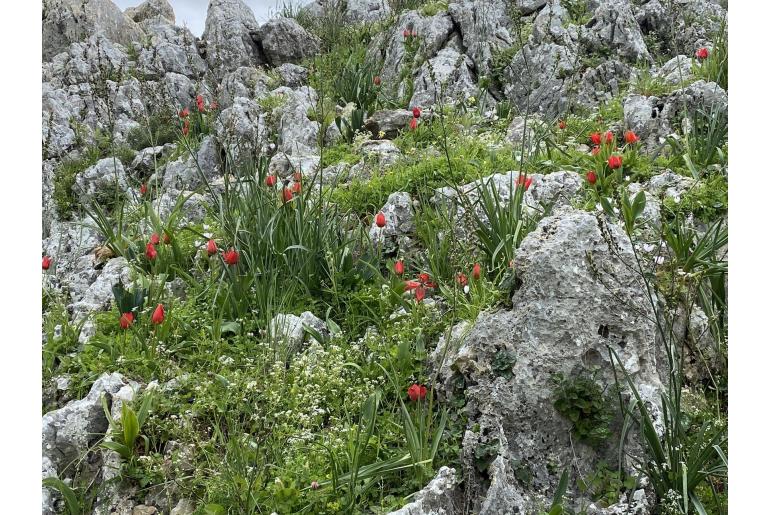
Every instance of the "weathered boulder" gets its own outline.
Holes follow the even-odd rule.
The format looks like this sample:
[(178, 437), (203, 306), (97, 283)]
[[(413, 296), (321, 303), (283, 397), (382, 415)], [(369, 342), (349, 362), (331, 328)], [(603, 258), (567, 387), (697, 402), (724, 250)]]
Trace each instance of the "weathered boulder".
[(94, 34), (103, 33), (109, 40), (125, 45), (129, 45), (133, 42), (141, 40), (143, 33), (140, 27), (128, 17), (111, 0), (43, 0), (42, 43), (42, 61), (49, 61), (57, 54), (67, 50), (71, 43), (82, 41)]
[[(408, 126), (413, 117), (413, 111), (406, 109), (394, 109), (377, 111), (364, 121), (364, 129), (370, 132), (373, 138), (382, 138), (393, 139), (397, 137), (400, 131), (405, 130)], [(431, 117), (431, 113), (427, 111), (423, 111), (421, 115), (421, 121), (429, 120)]]
[(640, 60), (650, 62), (652, 61), (644, 40), (642, 32), (635, 18), (629, 0), (598, 0), (598, 5), (593, 12), (593, 17), (586, 25), (587, 30), (583, 37), (588, 51), (605, 52), (609, 49), (613, 50), (616, 55), (633, 63)]
[(227, 108), (233, 105), (234, 99), (238, 97), (242, 97), (248, 99), (257, 100), (269, 94), (271, 79), (263, 70), (252, 67), (240, 67), (235, 70), (225, 75), (218, 87), (218, 95), (219, 103), (222, 108)]
[(268, 63), (276, 67), (285, 63), (297, 63), (303, 59), (317, 54), (320, 50), (320, 40), (315, 36), (307, 31), (293, 19), (280, 17), (269, 21), (259, 28), (257, 36)]
[(309, 328), (322, 336), (330, 334), (325, 323), (310, 312), (307, 311), (298, 316), (291, 314), (278, 314), (274, 316), (269, 325), (270, 333), (274, 341), (285, 344), (287, 348), (297, 350), (307, 340), (316, 340), (305, 328)]
[[(533, 513), (558, 483), (560, 472), (571, 466), (591, 471), (599, 459), (617, 455), (610, 440), (604, 447), (592, 447), (571, 436), (572, 422), (560, 415), (553, 405), (559, 388), (554, 380), (559, 374), (569, 380), (589, 374), (602, 390), (616, 384), (608, 348), (612, 348), (646, 400), (653, 400), (661, 386), (662, 361), (655, 343), (654, 315), (641, 277), (622, 263), (633, 260), (631, 244), (623, 230), (602, 217), (566, 208), (544, 219), (522, 242), (514, 263), (520, 285), (511, 298), (513, 309), (482, 313), (469, 331), (457, 342), (444, 343), (433, 354), (440, 380), (439, 390), (449, 397), (464, 395), (469, 421), (462, 446), (466, 495), (475, 501), (470, 511), (486, 514), (501, 513)], [(492, 483), (484, 479), (485, 469)]]
[(190, 77), (201, 77), (207, 70), (206, 63), (198, 52), (195, 38), (189, 29), (175, 26), (164, 17), (155, 17), (142, 22), (141, 26), (149, 37), (148, 45), (142, 48), (138, 58), (137, 69), (147, 77), (160, 77), (170, 72), (181, 74)]
[(390, 3), (386, 0), (348, 0), (346, 3), (346, 8), (344, 14), (345, 21), (355, 24), (360, 23), (369, 23), (381, 21), (387, 18), (391, 12)]
[(264, 63), (264, 58), (257, 43), (251, 35), (257, 32), (259, 27), (251, 9), (241, 0), (210, 0), (202, 39), (205, 43), (205, 59), (216, 78), (221, 78), (225, 73), (236, 70), (240, 66), (255, 66)]
[(162, 17), (172, 24), (176, 22), (173, 8), (167, 0), (146, 0), (135, 7), (129, 7), (124, 12), (129, 18), (138, 23), (157, 17)]
[(693, 76), (692, 63), (692, 59), (683, 55), (678, 55), (668, 61), (656, 71), (655, 76), (660, 78), (669, 84), (678, 84), (690, 81)]
[(309, 117), (312, 110), (316, 108), (318, 101), (318, 95), (312, 87), (306, 86), (293, 90), (282, 85), (270, 94), (282, 97), (284, 101), (274, 109), (272, 115), (274, 119), (278, 121), (278, 150), (291, 155), (305, 155), (317, 153), (320, 124)]
[(128, 287), (131, 282), (131, 270), (127, 260), (121, 256), (110, 260), (104, 267), (96, 279), (85, 291), (81, 299), (74, 303), (69, 307), (73, 313), (73, 318), (78, 321), (83, 319), (91, 312), (108, 309), (114, 297), (112, 287), (119, 282), (121, 282)]
[(219, 154), (213, 136), (206, 136), (201, 140), (199, 148), (194, 156), (187, 152), (180, 158), (166, 165), (163, 175), (163, 185), (165, 189), (184, 190), (192, 191), (204, 186), (204, 180), (209, 182), (221, 173)]
[(292, 88), (297, 88), (306, 85), (308, 80), (308, 69), (292, 63), (284, 63), (276, 68), (275, 70), (280, 76), (282, 85)]
[(400, 509), (389, 513), (388, 515), (427, 515), (431, 514), (448, 515), (459, 515), (462, 511), (460, 503), (455, 500), (454, 496), (458, 481), (454, 469), (444, 466), (439, 469), (435, 477), (421, 490), (414, 495), (414, 500)]
[(404, 249), (410, 246), (410, 236), (414, 235), (415, 227), (411, 196), (405, 192), (397, 192), (390, 194), (386, 203), (380, 211), (385, 217), (385, 227), (377, 227), (376, 220), (372, 221), (369, 236), (374, 245), (381, 249), (385, 255), (393, 254), (400, 248)]
[(76, 176), (75, 183), (73, 190), (81, 203), (85, 205), (100, 200), (112, 200), (118, 195), (128, 190), (127, 177), (123, 165), (119, 159), (111, 157), (102, 159)]
[(472, 70), (473, 64), (469, 58), (452, 47), (446, 47), (439, 51), (436, 55), (420, 67), (414, 80), (414, 92), (408, 107), (428, 107), (434, 104), (441, 98), (449, 99), (457, 101), (464, 101), (476, 94), (478, 90)]
[(479, 75), (489, 75), (491, 62), (494, 53), (508, 48), (512, 45), (513, 40), (506, 26), (509, 21), (506, 14), (506, 3), (491, 0), (462, 0), (462, 1), (450, 3), (448, 7), (452, 19), (460, 32), (465, 52), (475, 65), (475, 72)]
[(243, 97), (236, 97), (231, 106), (221, 112), (215, 123), (215, 132), (218, 143), (226, 150), (228, 159), (238, 160), (242, 157), (246, 157), (266, 143), (267, 127), (264, 113), (261, 107), (256, 101)]

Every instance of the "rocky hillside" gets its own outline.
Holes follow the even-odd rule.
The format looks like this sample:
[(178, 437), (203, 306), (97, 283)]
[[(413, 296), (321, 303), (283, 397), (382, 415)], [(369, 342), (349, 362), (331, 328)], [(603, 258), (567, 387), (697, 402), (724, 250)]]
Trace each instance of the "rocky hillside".
[(43, 257), (42, 513), (148, 515), (290, 514), (718, 514), (727, 513), (727, 6), (718, 0), (318, 0), (303, 8), (286, 5), (279, 16), (260, 25), (243, 0), (210, 0), (201, 38), (178, 25), (168, 0), (148, 0), (123, 12), (109, 0), (44, 0), (42, 29)]

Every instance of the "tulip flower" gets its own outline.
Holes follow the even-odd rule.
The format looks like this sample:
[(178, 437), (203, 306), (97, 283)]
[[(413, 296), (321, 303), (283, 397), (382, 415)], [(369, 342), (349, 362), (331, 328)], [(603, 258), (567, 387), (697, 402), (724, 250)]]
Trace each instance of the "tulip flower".
[(121, 315), (119, 322), (121, 329), (127, 329), (133, 324), (134, 320), (134, 314), (131, 312), (126, 312)]
[(151, 236), (149, 241), (154, 245), (158, 245), (160, 243), (160, 239), (157, 233), (153, 233)]
[(149, 242), (146, 246), (145, 256), (146, 256), (148, 260), (153, 261), (157, 258), (157, 252), (153, 243)]
[(479, 263), (475, 263), (472, 270), (472, 276), (474, 280), (479, 280), (481, 276), (481, 267)]
[(524, 186), (526, 192), (528, 190), (532, 183), (532, 177), (529, 177), (525, 178), (524, 175), (519, 175), (516, 182), (517, 186)]
[(566, 122), (563, 120), (559, 120), (558, 125), (559, 129), (563, 130), (566, 129)]
[(460, 272), (459, 271), (456, 275), (456, 280), (459, 285), (463, 287), (467, 285), (468, 281), (467, 277), (464, 273)]
[(409, 126), (410, 130), (416, 130), (418, 124), (417, 122), (417, 118), (415, 118), (413, 117), (410, 121)]
[(266, 176), (265, 181), (266, 186), (271, 187), (272, 187), (277, 183), (277, 179), (275, 175), (270, 175)]
[(197, 95), (196, 100), (197, 108), (199, 112), (204, 112), (205, 110), (205, 105), (204, 100), (202, 95)]
[(301, 193), (301, 191), (302, 185), (301, 187), (301, 182), (294, 182), (292, 185), (292, 189), (293, 193), (297, 194)]
[(639, 141), (638, 137), (634, 132), (629, 130), (624, 133), (624, 141), (628, 144), (633, 144)]
[(421, 286), (419, 282), (417, 281), (406, 281), (405, 284), (405, 290), (408, 291), (414, 290), (420, 287)]
[(148, 188), (146, 183), (142, 183), (140, 187), (140, 194), (143, 196), (147, 194), (147, 192)]
[(43, 270), (47, 270), (49, 269), (52, 262), (52, 259), (48, 256), (43, 256), (42, 261), (42, 268)]
[(424, 299), (425, 295), (425, 288), (422, 286), (420, 286), (415, 289), (415, 299), (417, 303), (419, 303)]
[(702, 48), (697, 49), (695, 54), (696, 58), (700, 59), (704, 59), (708, 58), (709, 54), (709, 50), (705, 47), (700, 47)]
[(218, 248), (215, 241), (216, 240), (210, 239), (207, 243), (206, 247), (207, 253), (210, 257), (218, 252)]
[(165, 312), (163, 304), (158, 304), (153, 313), (151, 317), (152, 324), (159, 325), (164, 321), (165, 317)]
[(411, 401), (414, 402), (425, 399), (427, 393), (427, 389), (424, 385), (414, 384), (408, 388), (407, 393), (408, 396)]
[(394, 267), (394, 272), (399, 276), (403, 275), (405, 267), (404, 266), (403, 260), (400, 260), (395, 262)]
[(375, 86), (380, 86), (381, 84), (381, 79), (379, 75), (377, 75), (373, 77), (373, 82)]
[(224, 262), (228, 265), (233, 266), (237, 264), (239, 260), (239, 255), (238, 251), (231, 247), (223, 253), (223, 258)]
[(614, 138), (614, 134), (610, 131), (607, 131), (604, 135), (604, 142), (608, 144), (613, 142)]
[(182, 118), (186, 118), (188, 117), (190, 113), (189, 108), (186, 107), (179, 112), (179, 117)]
[(283, 200), (284, 202), (288, 202), (292, 200), (293, 198), (293, 194), (290, 188), (284, 188), (282, 194)]
[(586, 179), (588, 183), (592, 185), (596, 183), (597, 179), (597, 177), (596, 173), (592, 170), (586, 173)]
[(385, 215), (381, 212), (379, 212), (375, 217), (375, 223), (379, 228), (383, 228), (386, 224), (386, 220)]
[(189, 118), (186, 118), (184, 121), (183, 125), (182, 130), (183, 135), (186, 136), (189, 134)]
[(412, 35), (411, 34), (409, 30), (409, 29), (405, 29), (403, 32), (403, 36), (404, 38), (408, 38)]
[(594, 145), (600, 145), (601, 143), (601, 135), (597, 132), (595, 132), (590, 135), (590, 140), (593, 144)]
[(293, 177), (294, 181), (299, 182), (303, 181), (302, 180), (302, 174), (300, 171), (296, 171), (293, 173)]
[(611, 155), (607, 161), (609, 168), (614, 170), (620, 168), (622, 165), (622, 156), (616, 155)]
[(415, 118), (420, 118), (421, 114), (421, 110), (419, 107), (415, 106), (412, 110), (413, 116)]

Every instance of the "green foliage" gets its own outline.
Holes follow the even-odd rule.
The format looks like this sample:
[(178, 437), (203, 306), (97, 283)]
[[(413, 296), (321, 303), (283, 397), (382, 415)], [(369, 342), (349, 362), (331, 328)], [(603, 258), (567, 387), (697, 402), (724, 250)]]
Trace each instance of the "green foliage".
[(427, 17), (433, 16), (442, 12), (446, 12), (448, 9), (448, 4), (447, 0), (432, 0), (422, 5), (419, 12), (422, 16)]
[(501, 349), (496, 352), (492, 362), (492, 371), (497, 376), (503, 377), (509, 380), (513, 378), (513, 368), (516, 364), (517, 358), (515, 351), (508, 349)]
[(714, 43), (709, 56), (700, 62), (694, 63), (693, 68), (694, 75), (698, 78), (711, 82), (716, 82), (720, 87), (726, 91), (728, 90), (728, 43), (726, 18), (723, 18), (719, 30), (713, 39)]
[(670, 161), (672, 166), (685, 166), (692, 176), (697, 179), (703, 175), (703, 169), (712, 164), (726, 164), (727, 125), (728, 125), (726, 108), (714, 104), (709, 111), (699, 109), (689, 115), (687, 130), (682, 130), (683, 136), (675, 134), (668, 137), (667, 142), (671, 149), (671, 154), (675, 157)]
[(149, 115), (141, 126), (131, 130), (125, 138), (130, 148), (137, 150), (155, 146), (161, 146), (166, 144), (175, 142), (179, 135), (180, 125), (177, 112), (170, 110), (161, 110)]
[(609, 400), (602, 388), (593, 378), (583, 375), (570, 378), (558, 374), (553, 377), (556, 386), (554, 406), (559, 413), (572, 423), (572, 429), (577, 438), (593, 446), (599, 446), (611, 436), (610, 424), (613, 418)]
[(636, 478), (630, 475), (624, 477), (624, 474), (616, 468), (611, 468), (605, 461), (600, 461), (595, 469), (577, 480), (578, 489), (582, 492), (590, 496), (591, 500), (597, 503), (604, 508), (618, 502), (623, 491), (632, 491), (636, 486)]
[(338, 143), (338, 144), (324, 148), (320, 168), (323, 169), (329, 166), (341, 163), (355, 164), (357, 162), (361, 159), (360, 155), (356, 153), (354, 147), (346, 143)]
[(116, 452), (125, 460), (131, 460), (135, 456), (137, 439), (141, 436), (144, 441), (146, 454), (149, 449), (149, 441), (146, 437), (139, 434), (150, 412), (154, 398), (154, 392), (148, 390), (142, 397), (142, 401), (138, 414), (125, 400), (121, 406), (121, 418), (117, 422), (112, 416), (104, 394), (101, 399), (104, 412), (110, 426), (109, 438), (101, 443), (101, 446)]
[(672, 221), (679, 217), (686, 217), (690, 215), (706, 223), (715, 222), (727, 213), (728, 201), (727, 180), (724, 175), (716, 173), (709, 176), (698, 182), (690, 189), (682, 193), (678, 201), (672, 197), (666, 197), (663, 201), (663, 214), (667, 220)]

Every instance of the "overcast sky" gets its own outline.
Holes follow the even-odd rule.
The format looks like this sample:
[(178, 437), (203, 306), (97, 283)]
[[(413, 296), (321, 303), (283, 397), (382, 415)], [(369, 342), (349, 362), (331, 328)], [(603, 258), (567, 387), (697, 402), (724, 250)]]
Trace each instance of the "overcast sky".
[[(209, 0), (168, 0), (174, 9), (176, 20), (176, 24), (181, 26), (186, 25), (195, 35), (200, 36), (203, 32)], [(261, 24), (275, 15), (284, 3), (296, 5), (305, 5), (312, 0), (243, 0), (254, 12), (257, 21)], [(138, 5), (144, 0), (112, 0), (122, 9)]]

